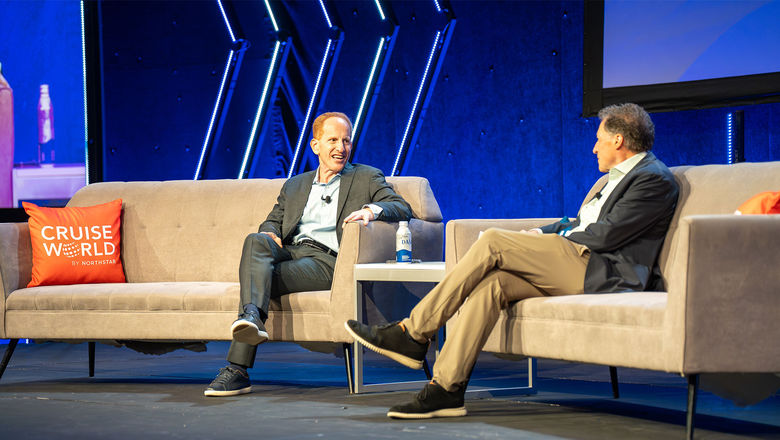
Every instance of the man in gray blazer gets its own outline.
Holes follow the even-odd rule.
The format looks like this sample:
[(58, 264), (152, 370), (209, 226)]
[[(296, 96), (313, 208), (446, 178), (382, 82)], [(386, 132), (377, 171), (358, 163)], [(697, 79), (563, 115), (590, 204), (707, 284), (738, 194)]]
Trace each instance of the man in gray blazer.
[(661, 283), (656, 270), (657, 258), (677, 203), (678, 187), (669, 169), (650, 152), (654, 139), (654, 126), (648, 114), (634, 103), (606, 107), (599, 112), (600, 123), (593, 151), (597, 156), (600, 171), (609, 173), (608, 182), (593, 199), (587, 202), (573, 223), (566, 219), (540, 228), (520, 232), (488, 228), (446, 277), (411, 311), (410, 317), (398, 323), (370, 327), (351, 319), (344, 325), (355, 339), (369, 348), (412, 368), (421, 368), (429, 340), (448, 319), (459, 311), (458, 325), (450, 332), (434, 367), (434, 378), (411, 402), (390, 408), (387, 416), (397, 418), (453, 417), (465, 415), (464, 393), (475, 362), (498, 318), (500, 311), (511, 303), (528, 297), (606, 292), (619, 292), (657, 288)]
[(318, 116), (313, 123), (313, 136), (310, 145), (319, 162), (318, 169), (294, 176), (286, 181), (271, 212), (256, 233), (250, 234), (245, 240), (239, 270), (241, 305), (238, 318), (232, 325), (233, 338), (228, 355), (229, 365), (221, 369), (219, 374), (204, 392), (205, 396), (230, 396), (251, 392), (251, 387), (247, 368), (253, 367), (257, 346), (269, 338), (263, 323), (267, 318), (270, 298), (301, 291), (330, 289), (344, 223), (360, 220), (365, 224), (373, 220), (397, 221), (408, 220), (412, 214), (409, 204), (393, 191), (380, 170), (364, 165), (350, 163), (352, 123), (344, 113), (330, 112)]

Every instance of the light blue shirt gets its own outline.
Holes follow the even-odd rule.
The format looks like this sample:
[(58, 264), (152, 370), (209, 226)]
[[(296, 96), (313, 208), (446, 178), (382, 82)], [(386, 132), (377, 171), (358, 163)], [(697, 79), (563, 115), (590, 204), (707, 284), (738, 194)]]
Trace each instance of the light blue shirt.
[(569, 236), (571, 233), (584, 231), (589, 225), (597, 221), (601, 210), (606, 201), (620, 181), (624, 178), (626, 174), (634, 168), (647, 154), (645, 151), (634, 155), (613, 167), (609, 171), (608, 182), (600, 192), (601, 196), (597, 198), (595, 197), (582, 207), (580, 214), (580, 223), (577, 227), (565, 232), (565, 236)]
[(310, 238), (329, 247), (338, 252), (339, 246), (336, 231), (338, 202), (341, 178), (340, 172), (327, 183), (318, 182), (318, 173), (315, 173), (314, 181), (298, 227), (298, 233), (292, 242), (296, 243), (303, 238)]

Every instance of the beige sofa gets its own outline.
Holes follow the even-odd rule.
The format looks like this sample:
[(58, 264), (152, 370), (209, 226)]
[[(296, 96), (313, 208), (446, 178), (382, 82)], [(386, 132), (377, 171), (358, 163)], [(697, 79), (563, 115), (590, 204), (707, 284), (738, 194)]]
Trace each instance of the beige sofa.
[[(69, 206), (88, 206), (123, 198), (123, 207), (121, 251), (127, 283), (26, 287), (31, 277), (31, 246), (28, 225), (24, 223), (0, 223), (0, 338), (60, 340), (209, 341), (231, 339), (230, 326), (236, 317), (239, 306), (238, 266), (244, 238), (254, 232), (272, 209), (284, 179), (250, 179), (245, 180), (170, 181), (164, 182), (117, 182), (93, 184), (79, 190), (69, 202)], [(293, 293), (271, 301), (267, 325), (271, 341), (340, 343), (347, 347), (352, 341), (342, 323), (354, 317), (354, 263), (384, 262), (394, 257), (396, 224), (377, 221), (365, 226), (355, 222), (345, 226), (331, 290)], [(414, 238), (414, 259), (441, 260), (444, 227), (440, 210), (426, 179), (417, 177), (387, 177), (388, 182), (411, 206), (414, 216), (409, 225)], [(94, 344), (90, 344), (90, 375), (94, 365)]]
[[(780, 373), (780, 273), (778, 262), (780, 250), (780, 215), (758, 216), (731, 215), (741, 203), (759, 192), (780, 189), (780, 162), (766, 162), (672, 168), (680, 187), (679, 203), (659, 259), (667, 292), (640, 292), (531, 298), (516, 303), (502, 313), (484, 349), (492, 352), (676, 373), (689, 377), (689, 434), (692, 434), (692, 417), (695, 410), (695, 396), (699, 373)], [(490, 228), (518, 230), (535, 227), (559, 220), (550, 218), (514, 220), (455, 220), (447, 223), (445, 261), (449, 271), (476, 240), (480, 231)], [(605, 184), (605, 176), (591, 188), (587, 200)], [(447, 325), (457, 325), (457, 316)]]

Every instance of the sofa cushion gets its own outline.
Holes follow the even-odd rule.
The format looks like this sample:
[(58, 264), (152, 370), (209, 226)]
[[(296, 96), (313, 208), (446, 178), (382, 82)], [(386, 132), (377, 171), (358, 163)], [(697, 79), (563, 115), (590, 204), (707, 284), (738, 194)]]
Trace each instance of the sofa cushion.
[(528, 298), (518, 302), (507, 310), (511, 318), (519, 317), (527, 319), (566, 321), (572, 321), (602, 325), (653, 327), (662, 327), (667, 296), (666, 292), (627, 292), (614, 294), (594, 294)]
[[(176, 311), (199, 312), (237, 312), (239, 308), (239, 283), (223, 282), (160, 282), (158, 283), (111, 283), (95, 285), (45, 286), (16, 290), (7, 297), (7, 310), (41, 310), (116, 311)], [(272, 299), (269, 306), (270, 311), (304, 310), (308, 313), (329, 313), (330, 291), (313, 291), (311, 292), (299, 292)]]
[(14, 291), (6, 299), (6, 310), (83, 310), (106, 311), (238, 311), (239, 287), (237, 283), (223, 282), (161, 282), (159, 283), (130, 283), (84, 284), (65, 286), (42, 286)]

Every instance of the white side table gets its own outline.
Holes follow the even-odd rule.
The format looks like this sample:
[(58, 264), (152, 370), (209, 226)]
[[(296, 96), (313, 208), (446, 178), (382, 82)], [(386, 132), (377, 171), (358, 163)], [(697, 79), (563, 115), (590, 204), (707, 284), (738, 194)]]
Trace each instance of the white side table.
[[(445, 262), (423, 262), (421, 263), (372, 263), (358, 264), (354, 265), (355, 285), (355, 296), (354, 300), (355, 312), (355, 319), (362, 322), (363, 318), (362, 310), (363, 302), (362, 281), (408, 282), (424, 282), (437, 283), (442, 280), (445, 274)], [(418, 387), (426, 381), (401, 382), (363, 385), (363, 355), (362, 346), (354, 341), (353, 346), (353, 377), (354, 381), (352, 389), (355, 394), (368, 391), (380, 392)]]
[[(363, 303), (362, 281), (408, 282), (422, 282), (439, 283), (445, 276), (445, 262), (423, 262), (421, 263), (374, 263), (358, 264), (354, 265), (355, 285), (355, 319), (363, 323), (362, 307)], [(352, 347), (353, 357), (353, 375), (352, 393), (393, 391), (409, 389), (418, 389), (427, 381), (416, 381), (374, 384), (363, 384), (363, 354), (362, 347), (358, 342), (354, 342)], [(527, 358), (528, 376), (528, 386), (501, 388), (490, 388), (469, 386), (467, 392), (474, 397), (495, 397), (503, 395), (528, 394), (535, 394), (536, 364), (536, 358)], [(438, 345), (436, 352), (438, 354)]]

